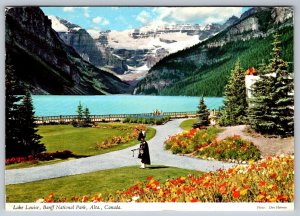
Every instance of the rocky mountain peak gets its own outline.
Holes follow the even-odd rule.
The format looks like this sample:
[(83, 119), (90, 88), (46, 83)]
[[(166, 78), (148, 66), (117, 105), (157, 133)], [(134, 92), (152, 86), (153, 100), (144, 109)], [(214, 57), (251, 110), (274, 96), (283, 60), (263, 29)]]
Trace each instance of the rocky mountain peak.
[(290, 18), (293, 17), (293, 11), (292, 7), (276, 7), (274, 8), (273, 8), (271, 12), (271, 16), (276, 24), (281, 23), (283, 23)]
[(235, 24), (239, 21), (239, 18), (235, 16), (231, 16), (223, 25), (224, 28), (226, 28)]

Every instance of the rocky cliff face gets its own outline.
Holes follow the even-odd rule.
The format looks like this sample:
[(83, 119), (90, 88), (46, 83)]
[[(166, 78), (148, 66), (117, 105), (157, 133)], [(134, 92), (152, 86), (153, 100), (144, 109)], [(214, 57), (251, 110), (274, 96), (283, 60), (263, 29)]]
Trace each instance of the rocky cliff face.
[(7, 57), (6, 62), (15, 66), (16, 72), (16, 76), (22, 81), (28, 84), (32, 92), (38, 94), (91, 94), (122, 93), (129, 86), (113, 75), (104, 71), (99, 70), (94, 66), (84, 61), (73, 48), (64, 44), (57, 34), (51, 27), (51, 22), (38, 7), (14, 7), (12, 8), (6, 8), (6, 33), (5, 37), (6, 47), (6, 53)]
[(145, 77), (145, 78), (138, 83), (134, 91), (137, 94), (159, 94), (164, 89), (170, 86), (175, 86), (178, 82), (177, 89), (178, 89), (182, 80), (186, 79), (188, 84), (192, 85), (193, 80), (199, 80), (202, 75), (200, 75), (201, 71), (199, 68), (206, 68), (222, 64), (222, 62), (226, 62), (232, 58), (228, 55), (225, 55), (226, 50), (222, 49), (225, 45), (234, 42), (240, 43), (257, 38), (264, 38), (273, 33), (276, 29), (280, 29), (284, 27), (293, 25), (292, 16), (293, 18), (293, 10), (289, 7), (255, 7), (257, 8), (252, 8), (241, 15), (240, 19), (233, 17), (228, 20), (228, 23), (234, 23), (216, 35), (197, 45), (184, 51), (180, 51), (163, 59), (154, 66)]
[(93, 39), (87, 31), (79, 26), (68, 22), (68, 21), (61, 19), (57, 17), (50, 16), (51, 21), (54, 23), (54, 22), (58, 22), (62, 24), (66, 27), (63, 31), (57, 31), (61, 39), (68, 45), (74, 48), (81, 57), (85, 60), (98, 67), (100, 66), (104, 66), (105, 62), (103, 58), (103, 54), (97, 48)]

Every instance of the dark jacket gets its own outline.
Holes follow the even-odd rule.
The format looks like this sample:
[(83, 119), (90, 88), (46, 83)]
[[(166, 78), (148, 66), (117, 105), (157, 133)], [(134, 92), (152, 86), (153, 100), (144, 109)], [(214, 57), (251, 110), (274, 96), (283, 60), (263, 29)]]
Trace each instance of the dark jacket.
[(142, 163), (150, 165), (151, 164), (149, 150), (148, 143), (145, 141), (140, 144), (140, 145), (138, 158), (142, 159), (141, 161)]

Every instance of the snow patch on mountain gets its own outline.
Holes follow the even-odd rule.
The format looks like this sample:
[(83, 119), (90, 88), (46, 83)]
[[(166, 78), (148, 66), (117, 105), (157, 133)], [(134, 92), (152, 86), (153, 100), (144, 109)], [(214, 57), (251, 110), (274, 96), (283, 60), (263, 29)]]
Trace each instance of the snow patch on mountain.
[[(136, 39), (132, 37), (133, 30), (126, 30), (121, 32), (116, 31), (112, 31), (107, 35), (108, 39), (109, 46), (115, 49), (126, 49), (130, 50), (147, 49), (151, 50), (157, 48), (162, 47), (166, 49), (171, 53), (172, 53), (190, 46), (192, 46), (200, 42), (198, 34), (193, 36), (186, 34), (188, 33), (174, 32), (166, 33), (155, 36), (136, 38)], [(177, 42), (169, 43), (163, 42), (163, 40), (169, 40), (171, 39)]]
[(100, 31), (98, 30), (92, 29), (88, 29), (87, 31), (91, 36), (94, 40), (98, 39), (100, 35)]
[(55, 16), (49, 16), (47, 17), (51, 20), (52, 24), (51, 26), (53, 30), (54, 29), (57, 32), (67, 32), (69, 31), (68, 27), (61, 23), (61, 21)]

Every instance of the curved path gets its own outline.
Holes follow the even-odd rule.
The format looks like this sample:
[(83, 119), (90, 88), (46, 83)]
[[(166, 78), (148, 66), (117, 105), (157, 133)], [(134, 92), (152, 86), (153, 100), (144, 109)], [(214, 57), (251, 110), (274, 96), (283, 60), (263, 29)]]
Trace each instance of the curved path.
[[(36, 181), (38, 180), (54, 178), (103, 170), (135, 165), (139, 165), (140, 161), (137, 157), (137, 153), (133, 159), (131, 149), (138, 148), (139, 144), (138, 145), (121, 150), (100, 155), (63, 162), (55, 164), (28, 168), (8, 170), (5, 171), (5, 185)], [(163, 144), (170, 134), (171, 135), (181, 132), (182, 130), (179, 126), (184, 119), (178, 119), (167, 122), (165, 125), (155, 126), (156, 132), (155, 137), (148, 141), (151, 161), (152, 164), (169, 166), (194, 170), (205, 171), (214, 171), (221, 168), (224, 169), (237, 165), (230, 163), (226, 163), (218, 161), (209, 161), (183, 156), (174, 155), (170, 152), (163, 149)]]

